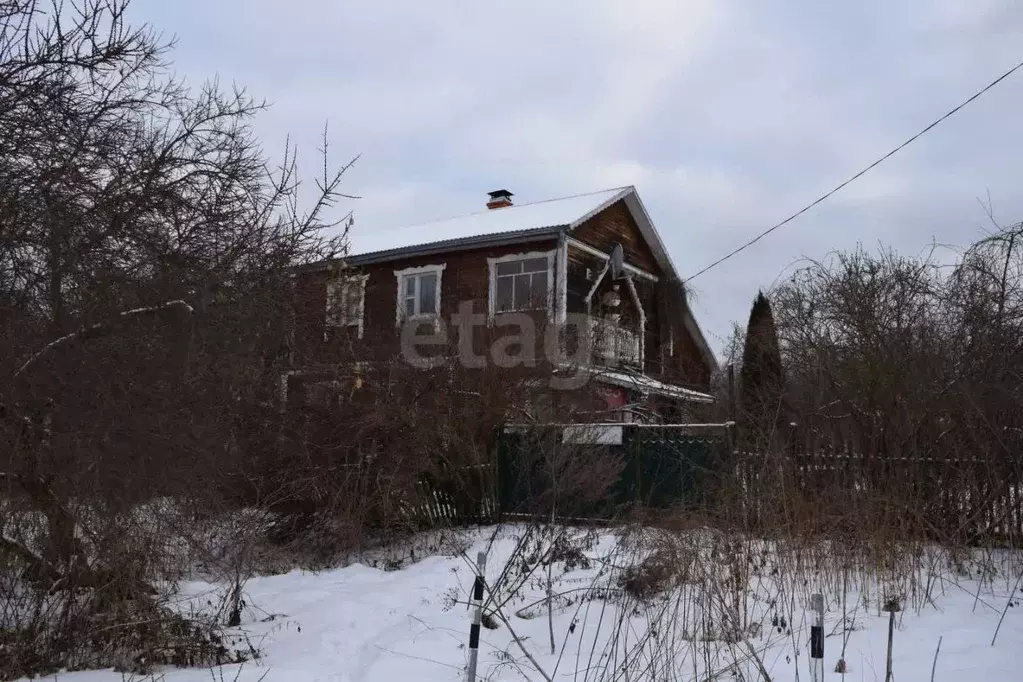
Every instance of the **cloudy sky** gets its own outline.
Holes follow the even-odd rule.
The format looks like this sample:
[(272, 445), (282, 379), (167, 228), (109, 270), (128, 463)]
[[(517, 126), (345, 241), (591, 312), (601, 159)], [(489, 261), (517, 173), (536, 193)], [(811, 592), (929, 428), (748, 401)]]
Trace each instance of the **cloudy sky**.
[[(683, 0), (289, 0), (135, 0), (133, 15), (178, 38), (175, 65), (192, 82), (213, 78), (239, 83), (275, 105), (256, 122), (268, 150), (277, 153), (290, 133), (311, 171), (325, 121), (337, 156), (363, 154), (345, 188), (363, 198), (351, 204), (359, 231), (390, 228), (481, 210), (487, 190), (507, 186), (520, 203), (634, 183), (683, 276), (692, 274), (760, 231), (785, 217), (898, 144), (1023, 59), (1023, 4), (1017, 0), (866, 0), (850, 3)], [(996, 218), (1005, 224), (1023, 220), (1023, 69), (863, 179), (749, 250), (693, 281), (695, 311), (713, 346), (720, 348), (733, 320), (745, 320), (756, 289), (769, 287), (805, 257), (821, 258), (836, 249), (885, 244), (915, 255), (930, 243), (966, 244), (991, 226), (980, 201), (990, 196)]]

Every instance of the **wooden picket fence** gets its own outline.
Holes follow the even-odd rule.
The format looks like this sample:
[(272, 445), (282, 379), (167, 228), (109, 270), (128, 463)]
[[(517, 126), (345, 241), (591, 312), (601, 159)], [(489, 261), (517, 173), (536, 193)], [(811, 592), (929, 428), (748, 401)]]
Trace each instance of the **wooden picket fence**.
[(747, 521), (754, 525), (768, 524), (782, 498), (792, 501), (794, 494), (811, 505), (816, 500), (851, 516), (864, 509), (902, 509), (902, 522), (913, 523), (940, 538), (953, 538), (973, 543), (1019, 546), (1023, 539), (1023, 486), (1021, 461), (976, 458), (892, 457), (846, 450), (823, 449), (815, 452), (794, 451), (768, 454), (736, 451), (731, 467)]

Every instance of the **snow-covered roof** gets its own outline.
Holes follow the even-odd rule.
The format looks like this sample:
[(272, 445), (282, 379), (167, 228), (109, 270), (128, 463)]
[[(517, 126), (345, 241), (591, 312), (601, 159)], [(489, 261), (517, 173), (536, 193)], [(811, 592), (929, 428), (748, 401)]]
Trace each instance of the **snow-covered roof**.
[(478, 212), (468, 215), (430, 222), (414, 226), (388, 230), (360, 229), (358, 225), (352, 227), (350, 233), (350, 256), (361, 256), (396, 252), (415, 247), (451, 245), (466, 241), (475, 241), (500, 235), (510, 236), (526, 232), (538, 232), (563, 227), (574, 227), (631, 191), (633, 188), (615, 188), (596, 192)]
[(693, 402), (708, 403), (714, 402), (715, 398), (708, 394), (660, 381), (644, 374), (601, 368), (593, 368), (594, 379), (599, 381), (632, 389), (645, 393), (651, 393)]

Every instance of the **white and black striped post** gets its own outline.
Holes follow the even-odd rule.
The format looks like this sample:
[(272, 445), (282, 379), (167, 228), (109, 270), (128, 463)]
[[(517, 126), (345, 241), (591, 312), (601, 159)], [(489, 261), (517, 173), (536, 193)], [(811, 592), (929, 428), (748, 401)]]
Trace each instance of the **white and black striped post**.
[(823, 630), (824, 600), (823, 594), (813, 594), (810, 598), (810, 606), (815, 615), (814, 623), (811, 627), (810, 648), (810, 658), (811, 678), (812, 682), (823, 682), (824, 676), (824, 634)]
[(469, 648), (469, 660), (466, 678), (467, 682), (476, 682), (476, 673), (483, 604), (486, 557), (486, 552), (479, 552), (477, 559), (477, 573), (474, 580), (472, 595), (472, 603), (475, 608), (470, 629)]

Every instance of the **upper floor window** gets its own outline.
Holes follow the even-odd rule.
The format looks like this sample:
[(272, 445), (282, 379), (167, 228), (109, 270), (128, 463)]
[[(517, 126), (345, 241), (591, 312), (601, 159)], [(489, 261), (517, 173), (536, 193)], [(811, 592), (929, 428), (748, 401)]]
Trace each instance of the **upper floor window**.
[(554, 252), (516, 255), (490, 259), (490, 272), (491, 310), (492, 314), (516, 311), (543, 309), (551, 307), (551, 285), (553, 277), (553, 264)]
[(397, 324), (405, 319), (438, 316), (440, 312), (441, 286), (441, 275), (446, 265), (432, 265), (395, 271), (398, 286), (397, 295)]
[(362, 338), (365, 301), (365, 290), (368, 274), (329, 281), (327, 286), (326, 319), (327, 326), (352, 328), (357, 330), (358, 337)]

